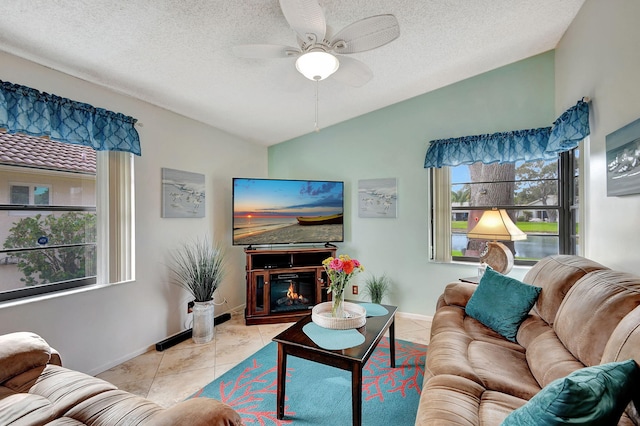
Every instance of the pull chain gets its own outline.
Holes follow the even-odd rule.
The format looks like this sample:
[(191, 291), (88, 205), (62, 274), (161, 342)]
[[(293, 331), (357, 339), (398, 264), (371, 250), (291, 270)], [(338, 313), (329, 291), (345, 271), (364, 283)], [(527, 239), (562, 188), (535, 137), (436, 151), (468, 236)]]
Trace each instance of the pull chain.
[(319, 98), (318, 94), (319, 90), (319, 86), (320, 78), (316, 78), (315, 105), (315, 129), (314, 127), (315, 132), (319, 132), (320, 130), (318, 123), (318, 108)]

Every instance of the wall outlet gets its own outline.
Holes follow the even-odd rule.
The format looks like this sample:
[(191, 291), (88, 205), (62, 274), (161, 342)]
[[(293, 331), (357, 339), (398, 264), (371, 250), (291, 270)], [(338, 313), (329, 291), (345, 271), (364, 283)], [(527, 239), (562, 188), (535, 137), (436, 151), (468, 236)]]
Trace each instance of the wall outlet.
[(352, 288), (352, 293), (355, 295), (359, 294), (358, 293), (358, 287), (357, 285), (353, 285)]

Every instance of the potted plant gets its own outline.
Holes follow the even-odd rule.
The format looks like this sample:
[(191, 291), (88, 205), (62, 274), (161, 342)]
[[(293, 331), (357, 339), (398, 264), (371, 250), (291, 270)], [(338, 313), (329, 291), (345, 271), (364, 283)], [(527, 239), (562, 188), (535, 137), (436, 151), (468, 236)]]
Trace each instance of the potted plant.
[(194, 299), (192, 336), (195, 343), (205, 343), (212, 340), (214, 333), (214, 308), (213, 297), (225, 274), (225, 252), (219, 243), (210, 243), (207, 238), (185, 243), (173, 254), (170, 269), (174, 274), (172, 282), (188, 291)]
[(369, 295), (373, 303), (380, 304), (382, 300), (390, 291), (391, 287), (391, 283), (388, 277), (384, 274), (380, 276), (372, 275), (366, 279), (365, 283), (364, 294)]

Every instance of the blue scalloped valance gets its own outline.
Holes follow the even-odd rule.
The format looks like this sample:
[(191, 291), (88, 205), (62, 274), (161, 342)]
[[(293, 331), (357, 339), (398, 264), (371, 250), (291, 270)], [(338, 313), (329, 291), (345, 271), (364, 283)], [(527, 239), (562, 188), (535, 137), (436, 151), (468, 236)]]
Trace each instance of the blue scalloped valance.
[(549, 160), (556, 159), (560, 152), (567, 151), (576, 147), (580, 141), (590, 134), (589, 123), (589, 111), (588, 104), (581, 100), (573, 107), (566, 111), (554, 122), (552, 127), (497, 133), (431, 141), (426, 155), (424, 168), (439, 168), (445, 166), (455, 166), (480, 162), (487, 164), (494, 163), (507, 163), (519, 161)]
[(8, 133), (22, 133), (34, 136), (47, 136), (56, 141), (88, 146), (96, 150), (125, 151), (141, 156), (139, 136), (134, 126), (137, 120), (131, 117), (86, 104), (39, 91), (34, 89), (0, 80), (0, 128), (6, 128)]

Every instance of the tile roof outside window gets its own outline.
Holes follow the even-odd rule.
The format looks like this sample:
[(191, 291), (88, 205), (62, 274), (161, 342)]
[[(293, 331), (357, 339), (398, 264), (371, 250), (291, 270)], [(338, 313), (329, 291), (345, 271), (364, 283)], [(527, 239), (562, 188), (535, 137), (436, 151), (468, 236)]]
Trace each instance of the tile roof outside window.
[(96, 174), (96, 153), (92, 148), (73, 144), (56, 142), (40, 137), (36, 137), (20, 134), (10, 134), (0, 130), (0, 164), (70, 172)]

